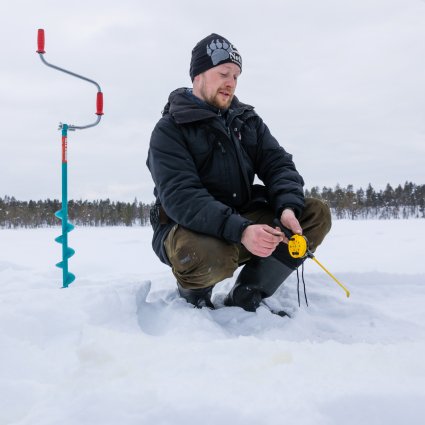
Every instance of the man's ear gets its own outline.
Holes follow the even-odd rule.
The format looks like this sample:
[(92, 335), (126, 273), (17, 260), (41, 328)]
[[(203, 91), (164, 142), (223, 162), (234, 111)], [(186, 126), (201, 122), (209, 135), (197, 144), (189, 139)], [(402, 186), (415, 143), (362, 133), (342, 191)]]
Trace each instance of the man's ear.
[(195, 90), (200, 86), (201, 82), (201, 74), (199, 74), (195, 76), (193, 82), (192, 81), (193, 86), (193, 90), (194, 88)]

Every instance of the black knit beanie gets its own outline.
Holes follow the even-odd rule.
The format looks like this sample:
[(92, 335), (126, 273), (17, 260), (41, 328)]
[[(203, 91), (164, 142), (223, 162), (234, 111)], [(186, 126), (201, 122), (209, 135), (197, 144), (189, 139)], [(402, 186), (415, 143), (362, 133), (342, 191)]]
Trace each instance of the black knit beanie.
[(211, 68), (224, 63), (234, 63), (239, 66), (242, 72), (242, 58), (235, 46), (230, 43), (227, 39), (215, 33), (214, 33), (199, 41), (193, 49), (190, 66), (190, 76), (192, 81), (194, 80), (195, 76)]

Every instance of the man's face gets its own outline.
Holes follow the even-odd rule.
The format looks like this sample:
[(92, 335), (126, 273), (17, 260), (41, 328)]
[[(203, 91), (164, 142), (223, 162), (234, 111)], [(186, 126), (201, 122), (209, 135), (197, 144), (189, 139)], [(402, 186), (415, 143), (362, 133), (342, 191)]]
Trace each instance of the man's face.
[(193, 84), (193, 94), (210, 104), (220, 109), (228, 109), (233, 99), (237, 83), (237, 80), (240, 74), (240, 67), (233, 63), (225, 63), (212, 68), (195, 77)]

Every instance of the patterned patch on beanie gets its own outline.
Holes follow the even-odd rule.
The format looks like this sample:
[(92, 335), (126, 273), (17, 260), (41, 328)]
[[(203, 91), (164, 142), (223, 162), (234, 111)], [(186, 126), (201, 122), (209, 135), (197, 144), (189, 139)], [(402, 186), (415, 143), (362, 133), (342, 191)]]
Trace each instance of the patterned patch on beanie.
[(232, 61), (240, 67), (242, 67), (242, 60), (241, 56), (236, 48), (225, 40), (216, 39), (212, 41), (206, 47), (207, 53), (211, 58), (213, 66), (215, 66), (224, 61)]

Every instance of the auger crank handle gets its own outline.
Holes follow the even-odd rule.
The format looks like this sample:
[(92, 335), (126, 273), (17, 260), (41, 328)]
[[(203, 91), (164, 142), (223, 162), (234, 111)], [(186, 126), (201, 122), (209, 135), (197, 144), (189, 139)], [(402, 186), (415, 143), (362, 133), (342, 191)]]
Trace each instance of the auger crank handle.
[(38, 48), (36, 52), (39, 54), (40, 58), (45, 65), (57, 70), (91, 83), (95, 85), (98, 90), (96, 100), (96, 111), (97, 119), (94, 123), (87, 125), (81, 126), (69, 125), (69, 130), (72, 131), (78, 129), (84, 129), (92, 127), (97, 125), (100, 121), (101, 117), (104, 113), (103, 112), (103, 94), (100, 87), (98, 83), (90, 79), (63, 68), (51, 64), (46, 61), (44, 57), (45, 51), (45, 34), (44, 29), (38, 29), (37, 42), (37, 46)]

